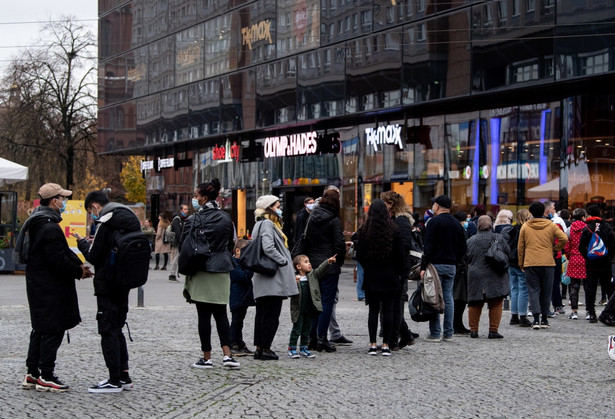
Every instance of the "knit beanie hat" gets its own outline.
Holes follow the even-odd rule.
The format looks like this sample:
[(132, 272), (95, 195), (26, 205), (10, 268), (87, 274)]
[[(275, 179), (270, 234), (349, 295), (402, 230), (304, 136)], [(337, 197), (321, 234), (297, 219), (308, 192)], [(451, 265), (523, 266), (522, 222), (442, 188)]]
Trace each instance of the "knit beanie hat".
[(256, 202), (256, 208), (259, 209), (265, 209), (269, 207), (279, 200), (280, 199), (276, 196), (272, 195), (263, 195), (258, 198)]

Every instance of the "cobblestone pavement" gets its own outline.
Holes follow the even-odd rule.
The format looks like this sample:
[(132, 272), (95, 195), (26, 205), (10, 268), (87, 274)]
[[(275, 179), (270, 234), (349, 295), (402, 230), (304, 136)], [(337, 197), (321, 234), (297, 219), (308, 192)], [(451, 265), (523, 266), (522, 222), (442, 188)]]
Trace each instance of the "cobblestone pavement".
[[(285, 351), (291, 326), (287, 301), (284, 306), (274, 348), (281, 357), (278, 362), (263, 362), (242, 356), (239, 370), (226, 370), (221, 367), (222, 355), (219, 347), (212, 352), (215, 366), (212, 370), (194, 370), (189, 365), (200, 357), (196, 310), (181, 298), (182, 284), (168, 282), (165, 271), (153, 271), (145, 288), (145, 308), (136, 308), (136, 291), (132, 292), (128, 319), (134, 341), (129, 343), (131, 374), (135, 384), (135, 391), (104, 395), (88, 394), (87, 387), (107, 377), (95, 323), (95, 304), (90, 280), (78, 283), (83, 322), (70, 332), (70, 344), (63, 342), (58, 354), (56, 374), (72, 388), (67, 393), (56, 394), (22, 390), (19, 385), (24, 374), (30, 323), (26, 304), (24, 276), (0, 275), (0, 418), (48, 417), (67, 418), (134, 417), (163, 418), (216, 417), (272, 417), (276, 418), (327, 417), (390, 417), (402, 415), (412, 417), (608, 417), (611, 408), (615, 366), (607, 354), (607, 336), (615, 330), (583, 320), (572, 321), (565, 314), (551, 320), (552, 329), (538, 331), (509, 326), (509, 312), (505, 311), (500, 329), (505, 338), (501, 340), (486, 339), (488, 319), (486, 307), (481, 322), (480, 338), (455, 337), (453, 342), (426, 343), (427, 324), (410, 323), (413, 330), (421, 334), (416, 344), (387, 357), (367, 355), (367, 307), (356, 299), (350, 268), (345, 268), (341, 278), (338, 319), (346, 336), (355, 341), (351, 346), (338, 346), (337, 353), (319, 353), (315, 359), (288, 360)], [(244, 330), (247, 343), (251, 341), (254, 312), (250, 309)]]

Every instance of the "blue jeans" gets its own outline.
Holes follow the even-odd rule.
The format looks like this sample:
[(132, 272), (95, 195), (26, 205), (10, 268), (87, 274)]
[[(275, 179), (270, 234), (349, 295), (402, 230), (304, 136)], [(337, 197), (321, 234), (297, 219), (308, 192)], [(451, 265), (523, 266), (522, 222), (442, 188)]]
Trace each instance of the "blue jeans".
[[(444, 331), (443, 336), (449, 338), (453, 336), (454, 332), (453, 322), (454, 312), (453, 290), (454, 280), (456, 273), (456, 265), (435, 264), (433, 265), (438, 273), (442, 288), (443, 297), (445, 305), (443, 325)], [(430, 334), (433, 337), (440, 337), (442, 333), (440, 322), (440, 313), (435, 320), (430, 320), (429, 324)]]
[(335, 304), (335, 298), (338, 292), (339, 274), (327, 274), (322, 279), (320, 283), (321, 298), (323, 310), (318, 317), (313, 320), (311, 333), (312, 337), (316, 328), (317, 335), (326, 337), (330, 323), (334, 304)]
[(360, 263), (357, 262), (356, 266), (357, 268), (357, 283), (356, 287), (357, 295), (358, 300), (363, 300), (365, 297), (365, 293), (363, 289), (362, 288), (363, 285), (364, 271)]
[(510, 309), (512, 315), (518, 314), (523, 316), (527, 315), (528, 303), (528, 290), (524, 272), (519, 269), (513, 267), (509, 267), (510, 293), (511, 298)]

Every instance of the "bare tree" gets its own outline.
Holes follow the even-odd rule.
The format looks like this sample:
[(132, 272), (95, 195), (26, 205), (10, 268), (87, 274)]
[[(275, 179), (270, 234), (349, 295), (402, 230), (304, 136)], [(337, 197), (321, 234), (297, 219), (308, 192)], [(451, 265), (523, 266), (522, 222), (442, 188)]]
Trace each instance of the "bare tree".
[(69, 17), (64, 17), (59, 20), (47, 23), (43, 28), (40, 44), (44, 44), (46, 48), (32, 48), (25, 51), (22, 56), (12, 64), (4, 80), (9, 92), (4, 98), (0, 120), (4, 145), (15, 156), (15, 160), (34, 169), (34, 174), (44, 167), (46, 179), (37, 179), (36, 174), (32, 180), (36, 186), (49, 180), (50, 175), (54, 178), (62, 171), (65, 175), (65, 187), (74, 187), (76, 171), (84, 175), (88, 160), (95, 158), (94, 147), (96, 135), (96, 99), (95, 95), (96, 77), (95, 37), (89, 29)]

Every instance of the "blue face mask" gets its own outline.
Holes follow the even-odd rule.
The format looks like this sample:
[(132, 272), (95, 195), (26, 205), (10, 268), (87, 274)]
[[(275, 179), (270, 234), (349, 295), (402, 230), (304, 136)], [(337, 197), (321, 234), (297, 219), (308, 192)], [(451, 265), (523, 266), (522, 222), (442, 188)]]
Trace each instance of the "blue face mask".
[(184, 217), (186, 217), (186, 213), (182, 211), (179, 213)]
[(282, 210), (280, 210), (279, 208), (275, 210), (275, 211), (278, 216), (278, 217), (282, 218), (283, 215)]
[(464, 221), (463, 224), (464, 229), (466, 229), (467, 231), (468, 225), (468, 221)]
[(197, 211), (199, 211), (201, 207), (199, 204), (198, 199), (194, 198), (192, 198), (192, 204), (193, 208)]
[(66, 200), (63, 200), (62, 203), (62, 207), (59, 208), (59, 211), (61, 215), (66, 209), (66, 204), (67, 206)]
[(553, 219), (554, 215), (555, 214), (549, 213), (548, 217), (549, 219)]

